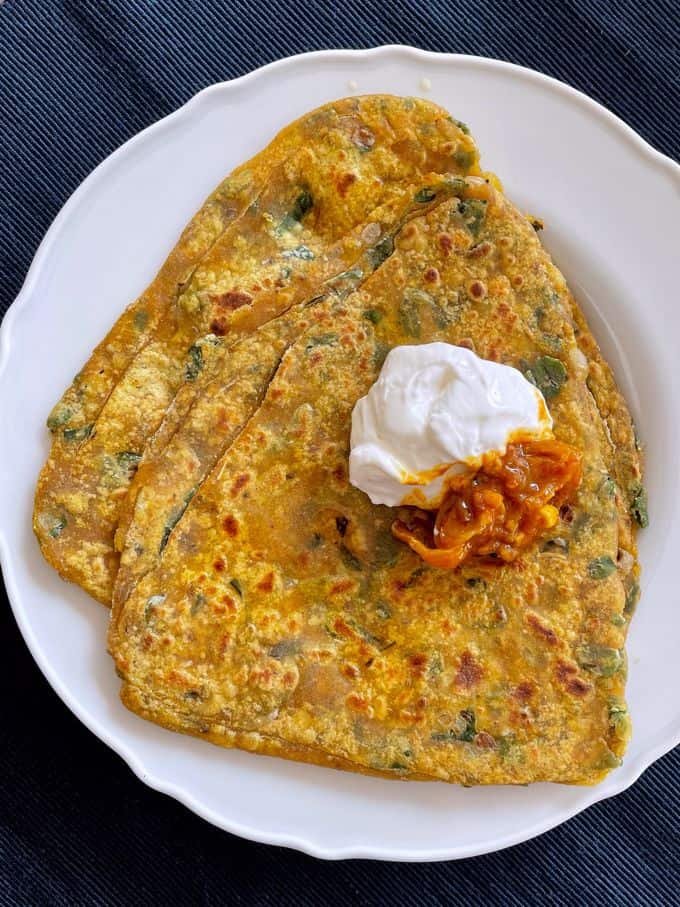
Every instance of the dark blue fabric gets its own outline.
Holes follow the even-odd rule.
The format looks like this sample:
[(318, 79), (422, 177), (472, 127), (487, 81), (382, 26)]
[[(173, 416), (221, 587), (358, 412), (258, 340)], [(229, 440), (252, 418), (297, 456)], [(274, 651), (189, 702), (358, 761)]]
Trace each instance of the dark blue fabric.
[[(530, 66), (569, 82), (604, 103), (667, 155), (680, 155), (680, 20), (677, 0), (654, 2), (549, 0), (533, 2), (410, 2), (403, 0), (348, 2), (220, 2), (209, 0), (0, 0), (0, 316), (16, 295), (40, 239), (65, 200), (92, 168), (131, 135), (179, 106), (203, 86), (244, 73), (268, 61), (297, 52), (328, 47), (366, 47), (384, 43), (409, 43), (429, 49), (493, 56)], [(324, 864), (298, 854), (241, 841), (212, 828), (173, 801), (143, 787), (115, 755), (85, 730), (52, 693), (32, 662), (5, 603), (0, 612), (5, 695), (0, 726), (0, 904), (332, 904), (680, 904), (678, 750), (658, 762), (631, 790), (590, 810), (547, 835), (502, 853), (457, 863), (416, 866), (356, 862)]]

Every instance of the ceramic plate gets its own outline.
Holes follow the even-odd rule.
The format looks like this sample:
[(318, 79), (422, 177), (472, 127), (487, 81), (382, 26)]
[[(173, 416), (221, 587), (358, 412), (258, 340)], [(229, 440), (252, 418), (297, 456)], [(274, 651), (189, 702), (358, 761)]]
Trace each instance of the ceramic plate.
[[(678, 225), (680, 221), (680, 167), (653, 150), (625, 124), (587, 97), (540, 74), (489, 59), (429, 54), (400, 46), (367, 51), (315, 53), (283, 60), (237, 80), (207, 88), (178, 111), (132, 139), (99, 166), (67, 202), (39, 248), (22, 291), (4, 321), (0, 341), (0, 436), (3, 442), (0, 481), (0, 547), (4, 577), (19, 626), (39, 667), (70, 709), (125, 760), (144, 783), (175, 797), (216, 826), (254, 840), (290, 846), (324, 858), (363, 857), (403, 860), (439, 860), (477, 855), (529, 839), (631, 785), (645, 768), (680, 740), (677, 567), (680, 398), (677, 387), (680, 311), (677, 307)], [(50, 408), (121, 310), (149, 283), (189, 217), (226, 173), (265, 145), (283, 125), (320, 104), (349, 94), (373, 92), (426, 95), (469, 124), (483, 152), (483, 165), (501, 175), (508, 195), (520, 208), (545, 219), (544, 241), (566, 276), (626, 394), (646, 446), (651, 525), (640, 537), (643, 595), (629, 638), (630, 676), (628, 692), (635, 732), (623, 766), (594, 789), (541, 784), (529, 787), (464, 789), (436, 783), (407, 783), (369, 778), (219, 748), (165, 731), (127, 712), (118, 702), (118, 681), (104, 647), (107, 612), (76, 588), (63, 583), (42, 560), (30, 529), (33, 486), (49, 446), (44, 422)]]

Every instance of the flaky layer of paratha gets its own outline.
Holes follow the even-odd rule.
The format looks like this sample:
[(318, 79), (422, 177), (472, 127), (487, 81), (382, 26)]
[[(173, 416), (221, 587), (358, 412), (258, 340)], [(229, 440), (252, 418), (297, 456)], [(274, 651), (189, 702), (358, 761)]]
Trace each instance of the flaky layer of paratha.
[[(113, 541), (120, 505), (149, 437), (155, 432), (179, 388), (196, 377), (216, 340), (231, 343), (293, 306), (313, 297), (319, 284), (349, 267), (365, 248), (376, 244), (416, 182), (431, 172), (454, 175), (479, 172), (474, 141), (442, 109), (422, 100), (372, 96), (329, 104), (285, 129), (261, 155), (237, 170), (196, 217), (150, 289), (136, 305), (125, 313), (49, 418), (56, 441), (38, 482), (33, 525), (45, 557), (65, 578), (78, 583), (98, 600), (109, 604), (118, 561)], [(371, 216), (380, 207), (384, 221)]]
[[(488, 184), (470, 181), (398, 232), (394, 250), (356, 292), (328, 304), (329, 325), (313, 322), (287, 347), (250, 414), (169, 533), (157, 562), (114, 610), (109, 645), (123, 680), (122, 701), (145, 717), (176, 730), (201, 735), (223, 745), (404, 778), (434, 778), (467, 784), (554, 781), (592, 784), (620, 761), (629, 732), (624, 700), (625, 634), (637, 570), (627, 491), (618, 485), (639, 467), (629, 416), (562, 278), (541, 247), (529, 222)], [(559, 526), (512, 565), (501, 567), (472, 562), (456, 572), (430, 569), (389, 533), (395, 510), (372, 505), (346, 478), (351, 408), (373, 383), (389, 347), (434, 340), (466, 345), (484, 357), (518, 367), (545, 392), (558, 436), (582, 453), (584, 477), (575, 502), (562, 510)], [(193, 444), (180, 422), (177, 439)]]

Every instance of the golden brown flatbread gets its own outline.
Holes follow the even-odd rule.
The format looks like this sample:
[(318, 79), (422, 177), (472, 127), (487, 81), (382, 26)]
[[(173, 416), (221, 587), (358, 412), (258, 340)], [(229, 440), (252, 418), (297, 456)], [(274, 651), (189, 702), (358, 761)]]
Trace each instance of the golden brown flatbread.
[[(638, 580), (632, 516), (643, 523), (626, 483), (639, 479), (639, 458), (627, 409), (559, 272), (542, 248), (530, 223), (490, 184), (475, 178), (449, 184), (439, 197), (436, 183), (416, 191), (428, 208), (399, 230), (383, 261), (353, 293), (323, 302), (300, 334), (270, 356), (248, 417), (226, 442), (217, 464), (194, 492), (147, 572), (121, 596), (113, 612), (109, 641), (127, 706), (159, 724), (218, 743), (391, 777), (443, 780), (471, 784), (553, 781), (593, 784), (620, 762), (630, 730), (625, 705), (625, 635)], [(564, 508), (558, 526), (505, 567), (474, 560), (455, 572), (430, 568), (389, 532), (396, 510), (377, 506), (347, 481), (350, 412), (378, 375), (385, 353), (396, 345), (434, 340), (467, 346), (485, 358), (518, 367), (544, 391), (559, 438), (581, 453), (584, 476), (574, 503)], [(201, 398), (201, 433), (178, 421), (173, 442), (186, 453), (210, 428), (220, 411)], [(163, 500), (169, 472), (152, 469), (136, 493)], [(246, 372), (239, 369), (233, 392), (249, 392)]]

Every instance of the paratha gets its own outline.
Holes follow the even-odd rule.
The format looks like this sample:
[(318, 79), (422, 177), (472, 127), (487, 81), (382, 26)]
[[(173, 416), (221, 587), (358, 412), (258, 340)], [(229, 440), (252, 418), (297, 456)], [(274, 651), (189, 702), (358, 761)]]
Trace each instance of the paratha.
[[(157, 561), (114, 609), (108, 643), (122, 681), (122, 702), (148, 720), (219, 744), (392, 777), (476, 784), (551, 781), (593, 784), (620, 762), (630, 730), (624, 699), (626, 629), (638, 587), (633, 518), (641, 523), (639, 480), (639, 457), (627, 408), (563, 279), (542, 248), (531, 224), (490, 183), (469, 178), (403, 228), (386, 258), (355, 292), (328, 302), (330, 325), (313, 322), (287, 347), (250, 414), (169, 533)], [(429, 568), (390, 532), (396, 509), (377, 506), (348, 482), (347, 465), (351, 409), (376, 379), (386, 352), (397, 345), (435, 340), (467, 346), (483, 357), (519, 368), (545, 392), (557, 436), (581, 454), (583, 478), (575, 500), (561, 511), (559, 525), (508, 566), (472, 560), (456, 571)]]
[[(320, 283), (346, 270), (367, 246), (377, 245), (416, 183), (430, 173), (478, 173), (478, 155), (472, 138), (445, 111), (423, 100), (371, 96), (328, 104), (284, 130), (260, 156), (237, 170), (196, 216), (149, 291), (125, 313), (47, 420), (56, 437), (52, 451), (38, 482), (33, 525), (45, 558), (67, 579), (76, 582), (98, 600), (109, 604), (118, 562), (113, 540), (119, 509), (148, 439), (153, 435), (182, 383), (194, 381), (218, 343), (230, 344), (295, 305), (313, 298)], [(383, 221), (371, 217), (380, 208)]]

